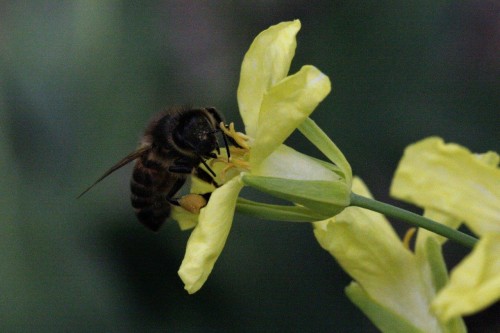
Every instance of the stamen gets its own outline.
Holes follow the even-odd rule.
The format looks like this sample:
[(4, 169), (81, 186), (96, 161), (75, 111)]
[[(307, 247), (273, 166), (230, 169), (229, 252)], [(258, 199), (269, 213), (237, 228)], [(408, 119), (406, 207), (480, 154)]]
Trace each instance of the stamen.
[(412, 238), (416, 232), (417, 230), (417, 228), (411, 228), (409, 229), (408, 229), (404, 237), (403, 238), (403, 243), (404, 247), (408, 249), (408, 250), (412, 250), (410, 248), (410, 243)]
[(245, 149), (250, 149), (250, 147), (247, 143), (246, 141), (248, 141), (249, 137), (244, 134), (240, 132), (236, 132), (234, 127), (234, 123), (232, 121), (229, 125), (229, 130), (222, 122), (220, 125), (221, 130), (229, 137), (230, 137), (241, 147)]
[[(219, 126), (223, 136), (226, 147), (227, 154), (227, 158), (219, 155), (207, 161), (201, 160), (207, 171), (215, 177), (215, 173), (212, 169), (216, 163), (223, 163), (224, 165), (219, 174), (224, 184), (224, 182), (228, 171), (234, 168), (247, 171), (250, 170), (250, 166), (249, 162), (245, 160), (250, 150), (250, 146), (246, 143), (250, 138), (244, 134), (236, 131), (233, 122), (226, 126), (222, 121)], [(232, 139), (239, 147), (227, 145), (226, 136)]]
[(221, 172), (221, 176), (223, 180), (224, 182), (225, 180), (225, 176), (228, 171), (234, 168), (241, 169), (250, 170), (250, 163), (242, 160), (235, 159), (237, 160), (233, 160), (229, 163), (225, 163), (227, 164)]
[(225, 182), (226, 178), (226, 173), (227, 171), (236, 167), (233, 163), (228, 163), (228, 164), (221, 172), (221, 177), (224, 182)]

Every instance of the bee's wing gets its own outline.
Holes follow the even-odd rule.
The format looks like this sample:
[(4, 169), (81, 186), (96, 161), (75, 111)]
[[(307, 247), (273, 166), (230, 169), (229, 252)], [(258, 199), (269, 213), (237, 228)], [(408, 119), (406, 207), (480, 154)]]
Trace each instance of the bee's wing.
[(146, 152), (150, 150), (152, 146), (146, 146), (140, 148), (128, 155), (113, 166), (108, 170), (98, 179), (78, 196), (77, 199), (84, 195), (87, 192), (97, 184), (112, 173), (122, 167), (134, 160), (138, 158)]

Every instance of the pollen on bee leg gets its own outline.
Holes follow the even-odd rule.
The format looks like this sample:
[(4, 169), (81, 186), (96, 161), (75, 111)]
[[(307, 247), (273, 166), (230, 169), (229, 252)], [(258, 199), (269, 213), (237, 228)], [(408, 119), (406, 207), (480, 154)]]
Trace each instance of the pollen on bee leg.
[(246, 135), (240, 132), (236, 132), (233, 121), (230, 123), (228, 129), (226, 126), (222, 121), (219, 125), (221, 130), (223, 131), (225, 135), (232, 138), (239, 146), (247, 150), (251, 148), (248, 146), (247, 142), (250, 138)]
[(205, 207), (207, 203), (207, 201), (202, 195), (196, 194), (191, 193), (183, 196), (177, 200), (178, 204), (183, 208), (189, 212), (193, 213), (194, 214), (199, 214), (201, 208)]

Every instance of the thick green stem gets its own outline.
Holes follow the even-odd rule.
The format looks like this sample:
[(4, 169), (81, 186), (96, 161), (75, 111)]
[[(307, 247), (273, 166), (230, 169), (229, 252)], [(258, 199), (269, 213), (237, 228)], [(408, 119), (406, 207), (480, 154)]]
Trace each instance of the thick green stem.
[(351, 201), (350, 205), (368, 209), (374, 211), (378, 212), (384, 215), (402, 220), (416, 227), (420, 227), (445, 237), (452, 241), (471, 248), (476, 244), (477, 240), (476, 238), (429, 219), (417, 214), (405, 210), (373, 199), (361, 196), (351, 192)]

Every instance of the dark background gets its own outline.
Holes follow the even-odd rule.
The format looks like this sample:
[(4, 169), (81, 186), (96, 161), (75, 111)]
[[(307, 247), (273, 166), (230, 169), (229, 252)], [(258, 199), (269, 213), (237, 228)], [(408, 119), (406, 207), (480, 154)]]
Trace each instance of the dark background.
[[(393, 172), (405, 146), (432, 134), (480, 152), (499, 149), (500, 5), (495, 1), (427, 1), (409, 2), (385, 1), (247, 1), (246, 2), (143, 1), (141, 5), (125, 1), (2, 1), (0, 7), (0, 328), (1, 332), (134, 331), (221, 332), (295, 331), (300, 332), (376, 332), (375, 328), (345, 297), (342, 290), (351, 280), (315, 241), (310, 225), (257, 220), (237, 215), (228, 242), (206, 285), (196, 295), (187, 295), (177, 274), (189, 232), (181, 232), (175, 223), (167, 223), (157, 235), (138, 224), (129, 205), (128, 181), (131, 167), (120, 170), (78, 201), (75, 196), (123, 156), (133, 150), (148, 119), (166, 105), (215, 106), (241, 128), (236, 99), (241, 59), (255, 36), (270, 25), (297, 18), (303, 21), (291, 73), (305, 64), (314, 64), (331, 78), (333, 91), (312, 116), (345, 153), (355, 173), (364, 179), (378, 199), (394, 202), (387, 195)], [(498, 327), (498, 305), (485, 313), (467, 318), (470, 332), (494, 332)], [(445, 249), (452, 266), (466, 252), (458, 246), (447, 245)], [(299, 134), (287, 143), (307, 153), (316, 154)], [(394, 225), (403, 233), (407, 226), (395, 221)]]

